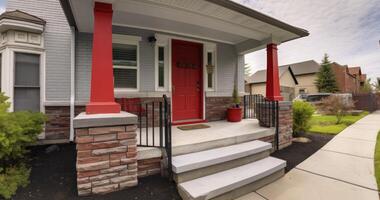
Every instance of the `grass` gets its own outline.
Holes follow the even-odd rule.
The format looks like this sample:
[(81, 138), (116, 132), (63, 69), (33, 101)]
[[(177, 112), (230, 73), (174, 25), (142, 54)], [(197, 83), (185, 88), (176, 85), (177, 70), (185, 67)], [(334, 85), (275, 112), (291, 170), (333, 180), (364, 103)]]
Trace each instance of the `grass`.
[(376, 144), (374, 160), (375, 168), (375, 175), (379, 191), (380, 189), (380, 131), (379, 131), (377, 136), (377, 140)]
[(332, 115), (313, 115), (311, 121), (310, 120), (311, 127), (309, 131), (315, 133), (326, 134), (330, 134), (335, 135), (339, 133), (347, 127), (367, 115), (368, 115), (368, 112), (364, 112), (359, 115), (355, 116), (351, 115), (344, 116), (340, 124), (336, 124), (336, 117)]

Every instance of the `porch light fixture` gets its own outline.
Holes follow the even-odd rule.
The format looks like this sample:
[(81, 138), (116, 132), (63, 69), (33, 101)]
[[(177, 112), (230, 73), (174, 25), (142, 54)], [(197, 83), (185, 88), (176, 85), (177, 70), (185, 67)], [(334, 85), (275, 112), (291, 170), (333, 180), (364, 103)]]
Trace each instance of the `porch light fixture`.
[(152, 36), (148, 37), (148, 42), (151, 43), (152, 46), (154, 46), (157, 40), (155, 36)]

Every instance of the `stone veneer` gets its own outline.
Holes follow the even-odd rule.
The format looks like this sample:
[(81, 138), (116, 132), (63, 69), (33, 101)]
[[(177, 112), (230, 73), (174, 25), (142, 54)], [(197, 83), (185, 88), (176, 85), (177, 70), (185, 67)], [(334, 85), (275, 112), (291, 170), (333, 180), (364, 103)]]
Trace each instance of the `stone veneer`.
[(77, 173), (77, 187), (79, 196), (94, 194), (102, 194), (120, 190), (129, 187), (138, 185), (137, 174), (138, 170), (137, 163), (137, 150), (136, 129), (137, 117), (129, 113), (125, 113), (128, 117), (123, 118), (119, 116), (113, 117), (101, 115), (97, 119), (96, 115), (89, 115), (81, 114), (74, 119), (75, 135), (76, 133), (75, 141), (77, 144), (77, 161), (76, 165)]
[[(285, 148), (286, 147), (292, 144), (292, 138), (293, 140), (292, 134), (293, 130), (292, 128), (293, 124), (292, 107), (292, 102), (286, 101), (282, 101), (280, 102), (279, 103), (279, 149)], [(269, 109), (269, 113), (268, 111), (262, 111), (262, 115), (258, 115), (259, 125), (265, 127), (269, 127), (270, 120), (268, 119), (273, 117), (272, 116), (272, 109), (270, 105), (268, 104), (266, 108)], [(262, 140), (268, 142), (274, 142), (275, 140), (275, 135), (269, 138), (262, 138), (259, 140)], [(265, 106), (264, 104), (261, 106)]]
[[(226, 118), (227, 109), (233, 105), (233, 101), (232, 97), (206, 97), (206, 118), (208, 121), (212, 121), (225, 120)], [(243, 102), (243, 100), (240, 101)]]
[(138, 160), (138, 177), (143, 177), (161, 173), (161, 162), (162, 158), (160, 157), (156, 157), (158, 158), (154, 158), (144, 159)]
[(293, 119), (292, 102), (286, 101), (282, 101), (284, 102), (279, 102), (279, 149), (285, 148), (286, 147), (292, 144), (293, 134)]

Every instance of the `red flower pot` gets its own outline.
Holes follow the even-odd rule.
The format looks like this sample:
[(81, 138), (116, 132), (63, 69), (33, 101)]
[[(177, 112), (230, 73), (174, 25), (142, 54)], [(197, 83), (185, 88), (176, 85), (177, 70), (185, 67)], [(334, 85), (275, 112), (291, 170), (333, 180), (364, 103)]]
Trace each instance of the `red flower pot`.
[(240, 122), (242, 119), (242, 108), (228, 108), (227, 113), (227, 120), (230, 122)]

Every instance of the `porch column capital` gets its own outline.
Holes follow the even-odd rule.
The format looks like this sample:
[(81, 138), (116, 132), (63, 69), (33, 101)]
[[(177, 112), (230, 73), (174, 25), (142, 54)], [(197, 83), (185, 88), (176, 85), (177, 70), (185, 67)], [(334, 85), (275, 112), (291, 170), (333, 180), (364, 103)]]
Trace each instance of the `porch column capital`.
[(267, 45), (267, 67), (266, 88), (266, 98), (269, 100), (279, 100), (279, 101), (283, 100), (283, 98), (280, 93), (280, 85), (279, 76), (278, 61), (277, 48), (277, 44), (271, 43)]
[(113, 71), (112, 48), (112, 4), (110, 4), (95, 2), (94, 7), (94, 28), (93, 35), (92, 58), (91, 88), (90, 101), (86, 106), (86, 114), (120, 113), (120, 105), (115, 102), (114, 94)]

